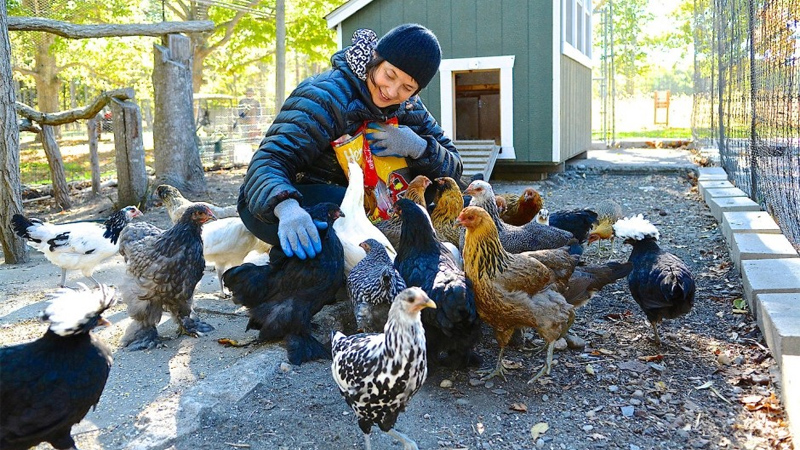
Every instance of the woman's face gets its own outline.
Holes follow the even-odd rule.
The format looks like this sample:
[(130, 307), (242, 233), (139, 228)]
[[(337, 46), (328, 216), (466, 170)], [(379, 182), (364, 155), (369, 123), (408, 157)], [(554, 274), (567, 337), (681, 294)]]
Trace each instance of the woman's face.
[(384, 61), (375, 68), (373, 76), (367, 76), (367, 83), (373, 103), (380, 108), (385, 108), (393, 105), (397, 105), (409, 99), (418, 89), (418, 83), (409, 75), (391, 64), (387, 61)]

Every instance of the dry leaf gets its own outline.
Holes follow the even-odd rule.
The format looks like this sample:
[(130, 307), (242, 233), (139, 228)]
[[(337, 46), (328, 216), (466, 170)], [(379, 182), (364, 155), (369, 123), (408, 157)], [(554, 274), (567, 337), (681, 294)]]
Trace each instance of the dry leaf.
[(665, 382), (661, 381), (657, 381), (655, 384), (655, 386), (658, 390), (662, 391), (666, 391), (667, 390), (667, 386)]
[(740, 400), (741, 403), (748, 404), (755, 404), (760, 402), (763, 398), (763, 396), (757, 395), (747, 395), (749, 396), (742, 397)]
[(510, 405), (510, 409), (515, 411), (522, 412), (527, 412), (527, 406), (523, 403), (518, 402)]
[(651, 355), (645, 356), (638, 358), (646, 362), (659, 362), (663, 360), (664, 356), (660, 354), (656, 355)]
[(239, 347), (243, 345), (237, 341), (232, 339), (226, 338), (221, 338), (216, 341), (220, 344), (227, 347)]
[(523, 367), (522, 363), (506, 359), (502, 359), (502, 364), (505, 369), (513, 370), (517, 370), (522, 368)]
[(531, 436), (534, 441), (535, 441), (550, 428), (548, 424), (544, 422), (540, 422), (535, 425), (531, 428)]
[(476, 431), (481, 435), (485, 432), (485, 428), (483, 424), (481, 423), (477, 423), (476, 426)]
[(591, 364), (587, 364), (586, 367), (586, 372), (591, 375), (595, 375), (595, 372), (592, 365)]
[(713, 384), (713, 381), (709, 381), (700, 386), (696, 386), (695, 389), (697, 390), (701, 390), (710, 388)]

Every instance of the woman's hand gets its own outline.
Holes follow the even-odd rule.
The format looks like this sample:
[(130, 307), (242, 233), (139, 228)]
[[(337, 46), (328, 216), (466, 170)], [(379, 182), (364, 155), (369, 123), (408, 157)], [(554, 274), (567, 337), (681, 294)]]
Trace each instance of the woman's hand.
[(307, 211), (303, 209), (295, 199), (289, 198), (275, 206), (274, 211), (279, 220), (278, 227), (278, 235), (283, 252), (289, 257), (294, 255), (301, 259), (313, 258), (322, 251), (321, 242), (318, 230), (327, 228), (327, 222), (314, 222)]
[(427, 142), (410, 128), (402, 125), (396, 127), (375, 122), (368, 123), (366, 133), (366, 137), (370, 144), (370, 149), (375, 156), (386, 156), (407, 157), (413, 159), (419, 159), (427, 149)]

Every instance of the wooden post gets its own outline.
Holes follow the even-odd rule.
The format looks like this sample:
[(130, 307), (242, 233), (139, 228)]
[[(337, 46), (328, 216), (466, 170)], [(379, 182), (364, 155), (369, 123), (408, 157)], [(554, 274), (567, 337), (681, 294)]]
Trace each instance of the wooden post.
[(192, 80), (192, 55), (191, 42), (188, 37), (179, 35), (169, 35), (166, 40), (169, 47), (154, 44), (155, 61), (153, 73), (154, 99), (155, 104), (153, 129), (154, 151), (154, 164), (156, 175), (156, 184), (170, 184), (183, 192), (195, 195), (205, 194), (207, 189), (194, 128)]
[(100, 171), (98, 149), (98, 142), (102, 125), (101, 121), (98, 118), (99, 115), (88, 119), (87, 124), (88, 144), (89, 146), (90, 156), (92, 191), (93, 195), (98, 195), (100, 188)]
[(69, 196), (69, 189), (66, 180), (64, 169), (62, 156), (56, 140), (54, 126), (48, 125), (42, 125), (40, 135), (42, 139), (43, 148), (47, 157), (52, 181), (53, 195), (57, 206), (64, 210), (71, 209), (71, 202)]
[(142, 135), (141, 114), (137, 105), (132, 102), (113, 99), (111, 105), (116, 155), (118, 190), (117, 208), (133, 205), (143, 208), (147, 191), (147, 176), (145, 164), (145, 156)]

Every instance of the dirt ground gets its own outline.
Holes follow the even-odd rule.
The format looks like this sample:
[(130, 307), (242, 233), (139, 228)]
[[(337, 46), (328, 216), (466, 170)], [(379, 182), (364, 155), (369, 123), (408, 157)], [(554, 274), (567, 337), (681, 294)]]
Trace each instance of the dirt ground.
[[(583, 350), (558, 350), (553, 372), (531, 385), (525, 383), (543, 362), (543, 357), (520, 346), (508, 348), (505, 357), (513, 367), (508, 378), (481, 382), (473, 371), (438, 370), (432, 374), (395, 427), (416, 440), (421, 449), (792, 449), (792, 444), (779, 398), (776, 366), (751, 315), (741, 308), (742, 287), (716, 222), (687, 178), (679, 175), (611, 175), (566, 173), (532, 185), (542, 192), (549, 211), (591, 206), (608, 197), (620, 203), (626, 214), (642, 213), (661, 230), (661, 246), (679, 256), (692, 268), (698, 287), (695, 307), (688, 316), (661, 324), (662, 348), (655, 347), (649, 323), (632, 299), (624, 279), (607, 287), (578, 312), (573, 331), (587, 343)], [(128, 320), (123, 305), (115, 306), (110, 319), (115, 325), (97, 332), (115, 349), (115, 362), (100, 404), (73, 432), (82, 450), (153, 449), (361, 449), (364, 442), (353, 415), (334, 386), (328, 361), (290, 366), (280, 343), (227, 348), (216, 342), (221, 337), (247, 342), (256, 335), (245, 331), (247, 316), (228, 300), (216, 298), (217, 277), (209, 270), (199, 286), (195, 304), (201, 317), (218, 329), (202, 338), (175, 337), (175, 326), (165, 319), (158, 331), (165, 339), (163, 347), (139, 353), (119, 350), (119, 340)], [(0, 344), (7, 345), (40, 337), (46, 327), (35, 319), (44, 304), (45, 294), (54, 291), (61, 272), (34, 251), (31, 264), (0, 266)], [(46, 204), (27, 204), (25, 213), (58, 222), (108, 216), (114, 189), (97, 198), (78, 192), (74, 210), (54, 215)], [(209, 200), (221, 205), (233, 204), (244, 171), (208, 172)], [(327, 308), (315, 318), (321, 337), (340, 324), (348, 305), (338, 304)], [(125, 270), (121, 258), (116, 258), (96, 271), (97, 280), (113, 285)], [(486, 366), (493, 364), (499, 349), (488, 327), (479, 348)], [(393, 439), (374, 428), (372, 440), (374, 449), (400, 448)], [(162, 206), (147, 211), (143, 219), (164, 227), (169, 223)], [(600, 256), (595, 245), (586, 250), (588, 263), (609, 260), (609, 244)], [(521, 192), (525, 183), (496, 183), (497, 192)], [(625, 260), (631, 250), (617, 242), (612, 259)], [(71, 273), (67, 284), (84, 281), (78, 273)]]

